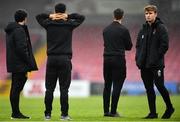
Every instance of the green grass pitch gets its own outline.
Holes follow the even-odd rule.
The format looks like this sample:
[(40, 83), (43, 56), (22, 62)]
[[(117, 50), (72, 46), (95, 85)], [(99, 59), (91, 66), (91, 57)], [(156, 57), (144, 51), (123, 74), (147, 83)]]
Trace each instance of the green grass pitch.
[[(102, 100), (102, 96), (93, 96), (86, 98), (70, 98), (69, 105), (70, 105), (69, 114), (72, 118), (72, 122), (88, 122), (86, 121), (93, 122), (104, 122), (129, 121), (144, 122), (142, 121), (149, 122), (153, 121), (160, 122), (171, 122), (180, 121), (180, 96), (174, 95), (175, 96), (171, 96), (171, 99), (175, 108), (175, 111), (173, 115), (170, 119), (166, 120), (161, 119), (162, 114), (165, 110), (165, 106), (161, 97), (157, 96), (156, 100), (157, 106), (157, 112), (160, 118), (151, 120), (153, 119), (148, 120), (146, 119), (141, 119), (148, 114), (148, 108), (146, 96), (121, 96), (119, 100), (118, 111), (121, 115), (123, 117), (117, 118), (103, 117)], [(21, 110), (23, 114), (31, 116), (31, 120), (12, 120), (10, 119), (11, 111), (9, 99), (8, 97), (0, 97), (0, 121), (7, 122), (11, 121), (18, 122), (26, 121), (37, 122), (44, 122), (44, 102), (43, 98), (27, 98), (21, 97), (20, 106)], [(51, 121), (47, 121), (50, 122), (61, 121), (60, 118), (60, 111), (59, 98), (55, 98), (53, 102), (53, 106), (52, 117)]]

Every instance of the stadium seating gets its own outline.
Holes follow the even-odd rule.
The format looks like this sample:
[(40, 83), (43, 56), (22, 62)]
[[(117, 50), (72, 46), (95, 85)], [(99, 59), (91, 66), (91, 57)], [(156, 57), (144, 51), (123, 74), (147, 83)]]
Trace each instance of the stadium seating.
[[(104, 26), (88, 25), (90, 26), (86, 25), (78, 28), (74, 31), (73, 36), (73, 57), (72, 62), (73, 66), (72, 75), (73, 79), (82, 79), (89, 80), (92, 82), (103, 82), (103, 71), (102, 73), (103, 66), (102, 68), (103, 62), (103, 40), (102, 33)], [(178, 55), (179, 48), (180, 44), (179, 39), (179, 35), (180, 31), (179, 31), (177, 26), (171, 26), (169, 30), (170, 40), (169, 44), (169, 49), (165, 57), (165, 62), (166, 66), (165, 71), (165, 79), (166, 81), (175, 82), (180, 82), (179, 69), (180, 65), (179, 60), (180, 62), (180, 55)], [(139, 71), (135, 64), (135, 59), (134, 61), (135, 53), (135, 47), (136, 39), (139, 28), (137, 25), (135, 25), (129, 28), (131, 35), (132, 40), (133, 42), (133, 46), (132, 51), (130, 51), (126, 52), (127, 76), (126, 80), (129, 81), (133, 82), (137, 82), (141, 80)], [(36, 59), (38, 63), (39, 70), (35, 72), (30, 73), (30, 79), (44, 80), (45, 78), (46, 58), (46, 43), (45, 43), (39, 48), (38, 48), (35, 54)], [(7, 75), (4, 63), (5, 63), (5, 50), (3, 41), (0, 41), (0, 54), (2, 59), (0, 65), (2, 67), (0, 71), (0, 78), (2, 78)], [(35, 40), (37, 39), (32, 39)]]
[(5, 38), (3, 34), (0, 34), (0, 81), (4, 81), (7, 77), (8, 76), (6, 68), (6, 55), (5, 42)]
[[(77, 72), (79, 72), (80, 77), (83, 79), (89, 79), (93, 82), (103, 81), (102, 70), (103, 57), (102, 59), (103, 51), (103, 46), (102, 31), (104, 27), (102, 26), (86, 26), (88, 27), (79, 28), (79, 29), (75, 31), (74, 35), (73, 48), (74, 52), (73, 63), (74, 67), (72, 68)], [(172, 26), (169, 31), (170, 40), (169, 44), (169, 48), (168, 52), (165, 57), (165, 62), (166, 66), (165, 71), (165, 80), (173, 82), (180, 82), (180, 77), (178, 73), (180, 64), (179, 62), (180, 60), (180, 55), (177, 55), (179, 50), (179, 46), (180, 44), (178, 34), (179, 34), (178, 27), (176, 27)], [(133, 47), (131, 51), (126, 52), (127, 66), (127, 76), (126, 80), (129, 81), (134, 82), (139, 81), (141, 80), (139, 71), (135, 64), (135, 48), (136, 38), (138, 31), (138, 27), (136, 26), (132, 26), (131, 28), (130, 26), (130, 31), (133, 43)]]

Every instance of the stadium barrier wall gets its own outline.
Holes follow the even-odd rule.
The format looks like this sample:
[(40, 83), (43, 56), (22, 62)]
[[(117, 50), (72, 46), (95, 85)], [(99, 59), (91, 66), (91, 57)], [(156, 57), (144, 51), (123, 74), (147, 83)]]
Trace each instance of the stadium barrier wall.
[[(102, 95), (103, 91), (104, 84), (102, 83), (94, 83), (90, 82), (87, 80), (72, 80), (69, 91), (69, 96), (72, 97), (88, 97), (91, 95)], [(43, 97), (45, 93), (45, 85), (44, 81), (30, 80), (25, 84), (25, 86), (23, 91), (23, 95), (26, 97)], [(142, 82), (125, 82), (121, 94), (126, 95), (143, 95), (146, 93), (145, 90), (144, 86)], [(170, 93), (171, 94), (176, 94), (180, 93), (180, 84), (178, 84), (174, 82), (168, 82), (164, 85), (166, 85), (166, 87)], [(58, 82), (54, 93), (54, 97), (59, 97), (60, 95), (59, 86)], [(155, 90), (158, 95), (159, 93), (155, 86)]]
[[(121, 94), (126, 95), (142, 95), (146, 94), (146, 93), (143, 82), (125, 81), (125, 82), (122, 89)], [(170, 94), (180, 94), (180, 84), (176, 82), (168, 81), (165, 84), (165, 85), (168, 90)], [(103, 92), (103, 88), (105, 86), (101, 83), (92, 83), (91, 86), (91, 95), (102, 95)], [(159, 93), (156, 87), (155, 86), (155, 90), (156, 94), (160, 94)]]
[[(45, 94), (45, 82), (40, 80), (40, 81), (33, 80), (29, 80), (25, 85), (23, 91), (23, 95), (26, 97), (43, 97)], [(69, 96), (72, 97), (86, 97), (90, 96), (90, 82), (89, 82), (85, 80), (73, 80), (71, 83), (69, 91)], [(60, 95), (59, 86), (58, 82), (57, 84), (54, 92), (54, 97), (59, 97)]]

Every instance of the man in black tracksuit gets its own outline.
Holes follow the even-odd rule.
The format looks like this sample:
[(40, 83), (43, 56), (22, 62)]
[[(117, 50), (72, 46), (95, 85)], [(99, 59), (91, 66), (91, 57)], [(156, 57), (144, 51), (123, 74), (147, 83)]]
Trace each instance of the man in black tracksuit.
[(59, 80), (60, 92), (61, 114), (61, 119), (65, 120), (69, 120), (70, 118), (68, 115), (69, 104), (68, 103), (68, 91), (71, 81), (71, 72), (72, 66), (71, 62), (72, 54), (72, 31), (77, 27), (84, 21), (85, 17), (81, 15), (75, 13), (69, 15), (65, 13), (66, 9), (65, 5), (61, 3), (60, 3), (55, 6), (55, 13), (53, 14), (40, 14), (36, 16), (36, 18), (39, 24), (46, 29), (47, 35), (47, 54), (48, 56), (46, 70), (46, 78), (45, 85), (46, 89), (45, 96), (45, 108), (46, 106), (45, 115), (45, 119), (50, 119), (51, 117), (52, 106), (53, 98), (53, 94), (57, 81), (58, 78)]
[(158, 17), (157, 19), (157, 10), (156, 6), (152, 5), (149, 5), (145, 7), (145, 16), (146, 22), (147, 23), (143, 24), (143, 27), (139, 32), (137, 39), (136, 48), (136, 63), (138, 67), (141, 71), (141, 77), (145, 86), (147, 94), (148, 101), (150, 112), (145, 118), (157, 118), (158, 116), (156, 112), (156, 105), (155, 103), (156, 97), (154, 89), (154, 83), (163, 98), (163, 99), (166, 104), (166, 110), (162, 117), (164, 119), (170, 118), (172, 114), (174, 111), (174, 109), (171, 103), (169, 94), (164, 84), (164, 66), (165, 68), (164, 61), (164, 56), (168, 49), (168, 41), (169, 41), (168, 37), (168, 33), (166, 28), (162, 22)]
[(25, 119), (29, 119), (31, 117), (28, 117), (22, 114), (19, 109), (19, 105), (20, 93), (22, 90), (27, 80), (27, 72), (34, 71), (32, 70), (37, 70), (37, 67), (34, 56), (33, 55), (31, 43), (29, 34), (27, 26), (25, 25), (27, 20), (27, 15), (26, 11), (22, 10), (17, 10), (15, 13), (14, 17), (16, 22), (13, 22), (9, 23), (5, 29), (6, 35), (6, 51), (7, 71), (11, 73), (12, 73), (12, 80), (10, 94), (10, 100), (11, 104), (12, 112), (11, 118)]
[[(127, 28), (121, 24), (121, 22), (124, 13), (122, 9), (116, 9), (114, 12), (114, 21), (108, 26), (103, 30), (104, 46), (104, 58), (103, 71), (105, 83), (104, 87), (103, 96), (103, 100), (104, 116), (118, 117), (120, 116), (118, 112), (117, 111), (117, 107), (120, 94), (124, 81), (126, 77), (126, 65), (125, 54), (125, 50), (131, 50), (132, 46), (132, 44), (129, 32)], [(111, 89), (113, 83), (112, 99), (111, 104), (111, 111), (109, 111), (110, 103)]]

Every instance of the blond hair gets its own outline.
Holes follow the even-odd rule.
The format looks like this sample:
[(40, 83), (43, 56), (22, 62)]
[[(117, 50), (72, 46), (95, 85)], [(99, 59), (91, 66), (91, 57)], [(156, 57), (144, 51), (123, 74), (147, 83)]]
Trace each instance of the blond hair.
[(153, 12), (157, 13), (157, 7), (154, 5), (148, 5), (144, 7), (144, 11), (146, 12), (147, 11), (155, 11)]

